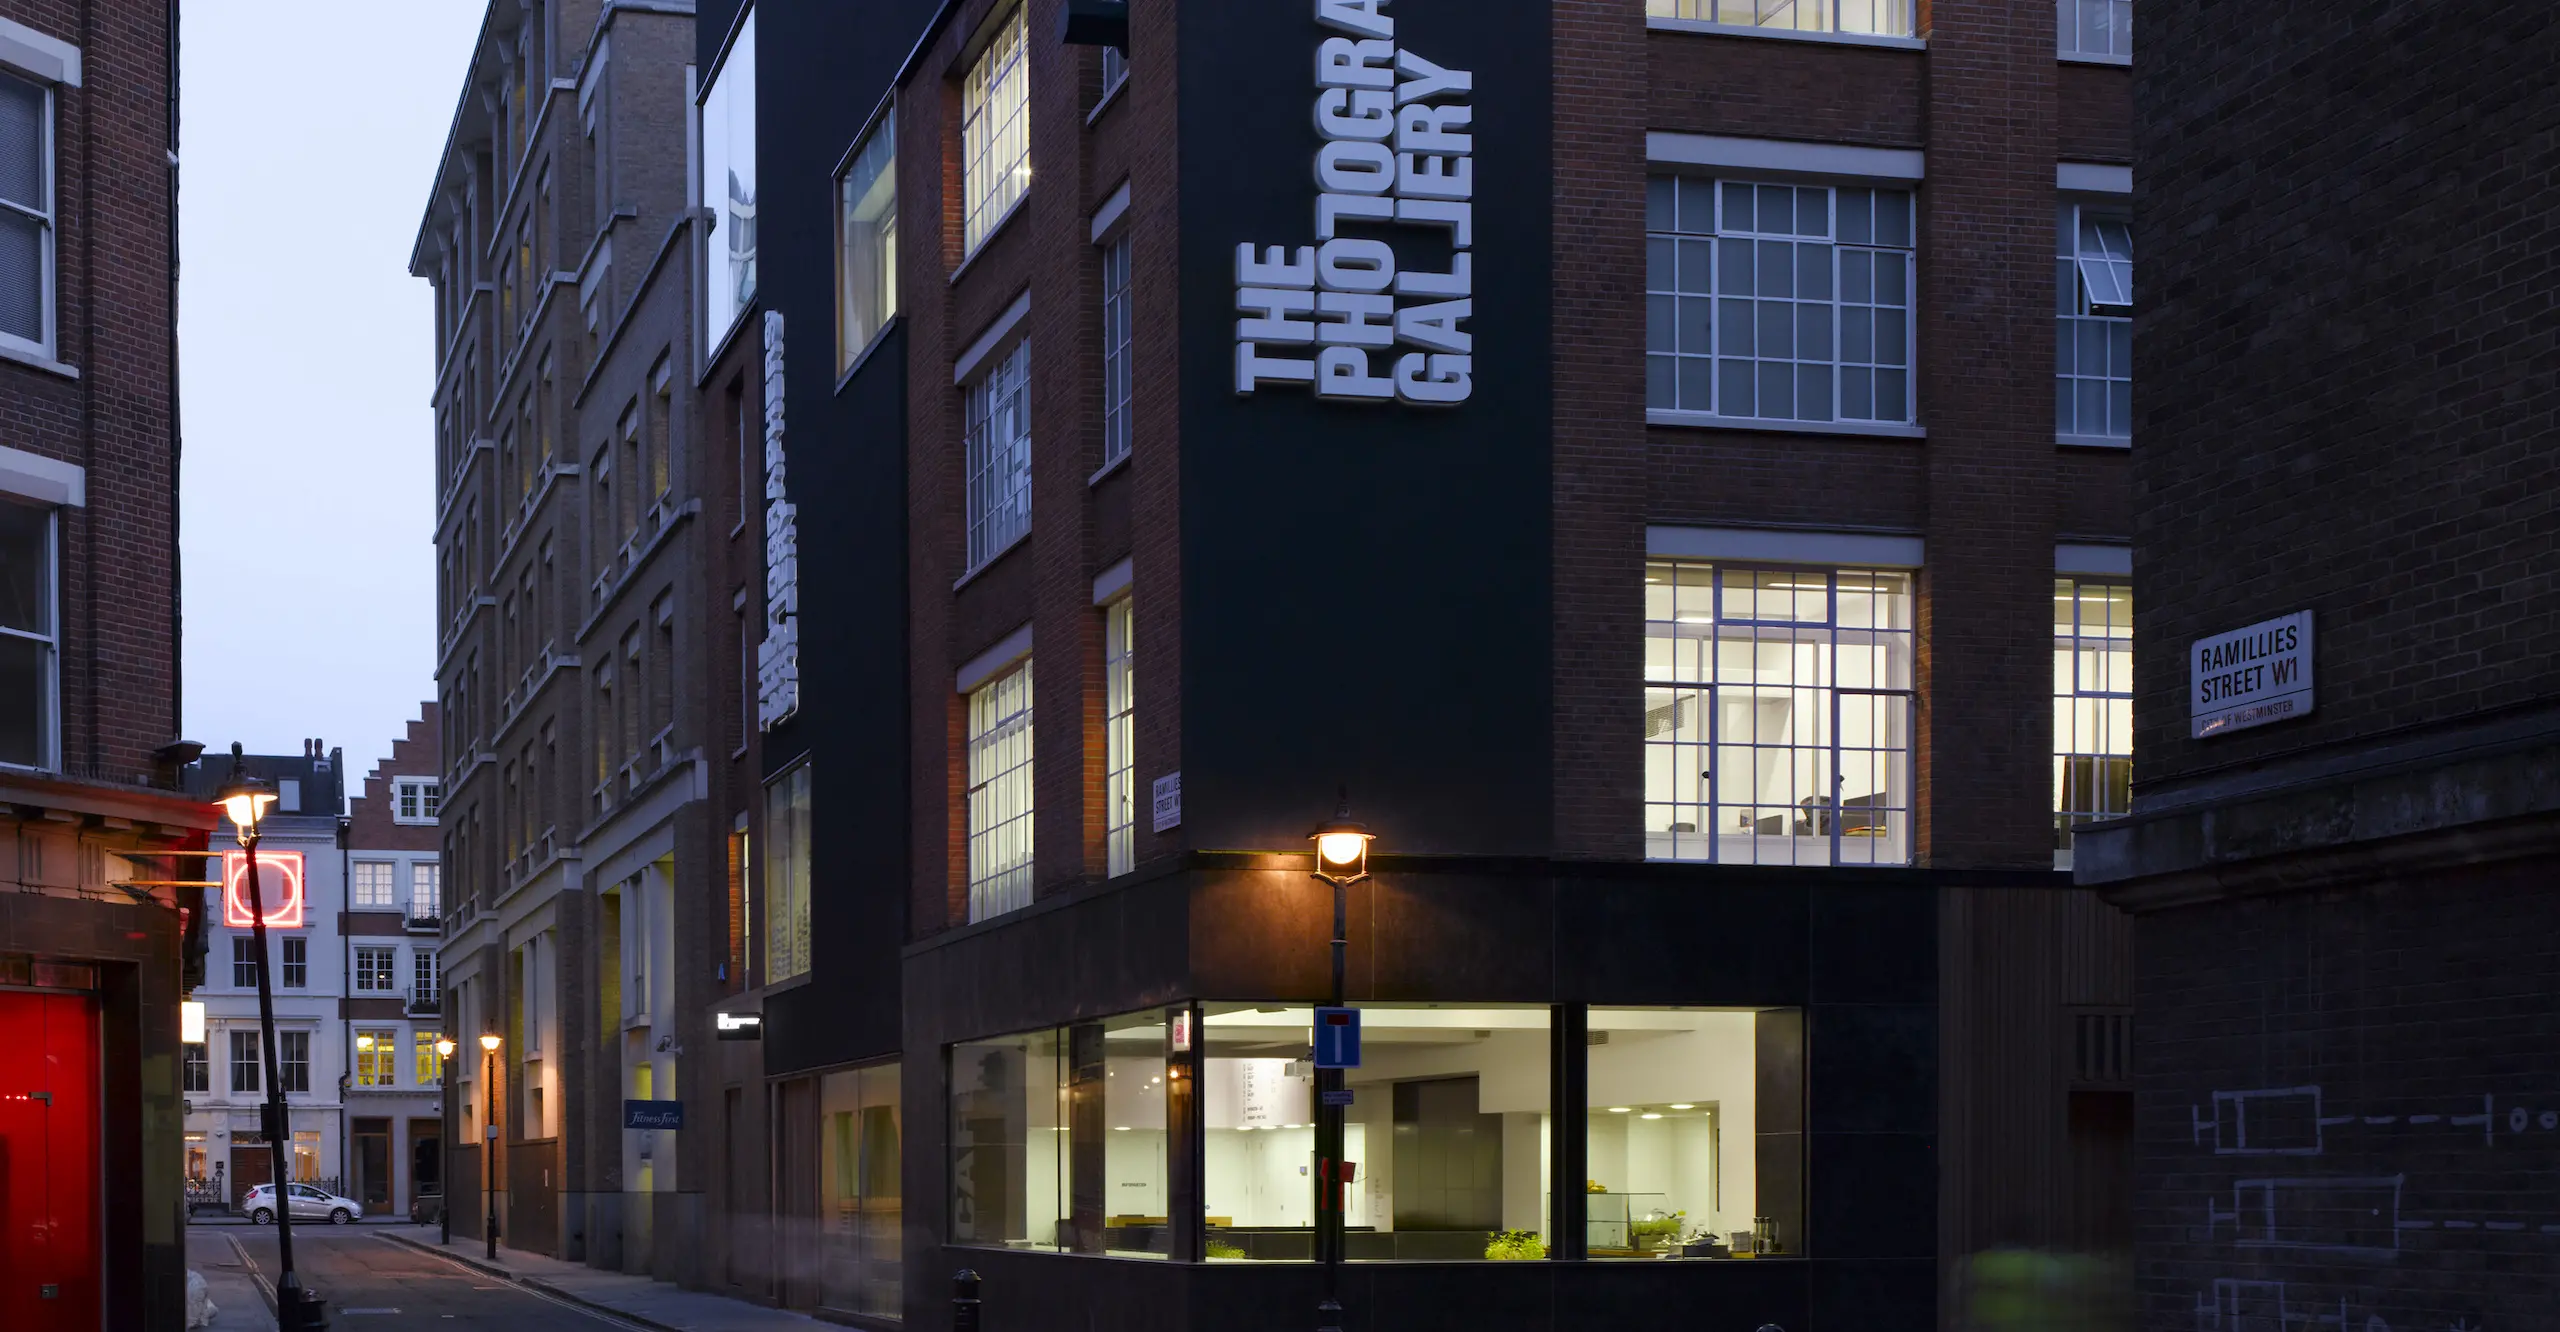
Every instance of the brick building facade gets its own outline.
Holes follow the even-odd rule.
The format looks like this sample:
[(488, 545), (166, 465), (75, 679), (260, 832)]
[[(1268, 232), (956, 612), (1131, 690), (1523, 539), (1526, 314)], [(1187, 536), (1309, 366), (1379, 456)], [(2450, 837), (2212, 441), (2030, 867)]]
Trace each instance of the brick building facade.
[(201, 975), (203, 855), (215, 812), (180, 791), (179, 770), (199, 748), (180, 741), (175, 297), (176, 115), (175, 11), (167, 6), (93, 0), (11, 0), (0, 12), (0, 308), (0, 822), (0, 1162), (51, 1162), (51, 1170), (10, 1169), (0, 1189), (9, 1282), (0, 1292), (0, 1326), (179, 1328), (184, 1312), (179, 1001)]
[(443, 1021), (440, 953), (443, 888), (439, 818), (444, 770), (437, 746), (442, 726), (436, 705), (430, 701), (364, 777), (347, 803), (343, 912), (337, 920), (349, 982), (338, 1032), (348, 1077), (344, 1150), (339, 1175), (344, 1195), (362, 1203), (369, 1215), (431, 1215), (441, 1204), (444, 1181), (444, 1061), (435, 1044), (449, 1033)]
[[(2137, 1228), (2142, 1327), (2530, 1328), (2555, 1322), (2550, 1195), (2560, 1093), (2540, 1056), (2555, 1032), (2547, 861), (2560, 829), (2552, 779), (2560, 737), (2550, 458), (2560, 412), (2548, 145), (2560, 124), (2560, 26), (2529, 12), (2454, 26), (2427, 5), (2389, 4), (2344, 24), (2299, 5), (2242, 16), (2210, 5), (2148, 7), (2137, 94), (2138, 228), (2147, 277), (2136, 362), (2137, 741), (2144, 758), (2130, 819), (2083, 838), (2078, 878), (2136, 914), (2139, 949)], [(2211, 638), (2305, 611), (2310, 691), (2289, 717), (2246, 728), (2215, 726), (2194, 652)], [(2326, 69), (2337, 77), (2265, 79), (2267, 69)]]

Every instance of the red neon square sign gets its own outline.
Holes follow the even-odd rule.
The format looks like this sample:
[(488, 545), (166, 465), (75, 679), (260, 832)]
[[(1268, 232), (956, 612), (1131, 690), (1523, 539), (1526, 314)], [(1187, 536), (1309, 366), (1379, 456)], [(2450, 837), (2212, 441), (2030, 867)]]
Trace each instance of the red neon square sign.
[[(272, 928), (297, 928), (304, 925), (304, 855), (296, 851), (259, 851), (260, 897), (267, 905), (265, 923)], [(235, 850), (224, 852), (224, 924), (233, 928), (251, 928), (255, 923), (248, 899), (246, 852)]]

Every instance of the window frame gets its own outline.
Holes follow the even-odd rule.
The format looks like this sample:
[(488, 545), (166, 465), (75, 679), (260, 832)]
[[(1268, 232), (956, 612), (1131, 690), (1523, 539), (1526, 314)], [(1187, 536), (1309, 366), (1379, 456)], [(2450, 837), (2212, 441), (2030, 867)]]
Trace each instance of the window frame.
[(291, 989), (308, 989), (309, 942), (307, 937), (297, 934), (285, 934), (280, 941), (279, 976), (278, 988)]
[[(698, 171), (693, 198), (694, 208), (711, 214), (711, 223), (702, 228), (700, 278), (702, 333), (698, 366), (708, 366), (745, 323), (761, 294), (757, 217), (762, 197), (754, 160), (760, 129), (756, 122), (757, 9), (752, 0), (740, 8), (716, 61), (703, 75), (692, 114)], [(721, 105), (720, 130), (733, 131), (741, 99), (745, 106), (749, 197), (742, 220), (751, 243), (743, 250), (736, 248), (724, 179), (720, 204), (711, 202), (713, 164), (724, 168), (736, 164), (730, 150), (738, 135), (724, 132), (721, 147), (714, 149), (710, 114), (715, 101)], [(752, 275), (730, 296), (716, 303), (712, 295), (725, 277), (736, 283), (729, 268), (731, 254), (743, 255), (741, 272)], [(733, 96), (740, 86), (727, 80), (737, 68), (745, 69), (745, 98)], [(714, 327), (714, 310), (734, 300), (728, 319)]]
[(34, 87), (43, 97), (38, 119), (39, 141), (35, 149), (42, 202), (41, 209), (0, 197), (0, 208), (36, 223), (40, 337), (34, 340), (0, 330), (0, 347), (52, 363), (56, 362), (60, 336), (58, 309), (59, 182), (56, 162), (59, 132), (59, 81), (16, 66), (0, 66), (0, 76), (15, 78)]
[[(2057, 0), (2057, 58), (2067, 62), (2127, 65), (2131, 63), (2133, 0)], [(2086, 39), (2085, 26), (2077, 21), (2089, 7), (2099, 9), (2107, 15), (2106, 27), (2108, 38), (2105, 49), (2094, 49), (2074, 37)]]
[(309, 1094), (310, 1088), (312, 1031), (285, 1027), (277, 1032), (277, 1079), (279, 1088), (286, 1094)]
[[(810, 923), (812, 848), (815, 810), (813, 764), (802, 759), (764, 784), (762, 837), (765, 850), (761, 871), (765, 940), (761, 955), (764, 983), (769, 986), (805, 979), (814, 968)], [(801, 810), (784, 829), (777, 813), (790, 809), (796, 799)]]
[(1135, 782), (1134, 777), (1135, 650), (1134, 598), (1125, 590), (1102, 607), (1105, 620), (1103, 669), (1104, 691), (1103, 723), (1105, 743), (1103, 798), (1107, 877), (1116, 877), (1134, 871), (1136, 860)]
[(352, 862), (349, 888), (350, 910), (396, 910), (396, 862), (385, 860), (358, 860)]
[(263, 1083), (263, 1053), (260, 1047), (260, 1033), (255, 1029), (231, 1028), (229, 1032), (229, 1075), (228, 1092), (234, 1095), (260, 1093)]
[[(354, 974), (350, 979), (351, 992), (362, 994), (397, 995), (398, 991), (397, 948), (361, 946), (353, 948), (352, 967)], [(368, 983), (376, 974), (369, 964), (369, 954), (383, 959), (380, 975), (384, 983), (377, 985)]]
[[(396, 1028), (363, 1028), (355, 1031), (350, 1039), (355, 1062), (352, 1081), (354, 1086), (365, 1088), (398, 1087), (398, 1071), (401, 1054), (399, 1032)], [(373, 1037), (374, 1047), (368, 1051), (361, 1043), (364, 1037)]]
[(62, 635), (60, 574), (61, 506), (0, 492), (0, 502), (41, 512), (44, 530), (41, 540), (42, 566), (37, 579), (42, 621), (48, 628), (42, 633), (0, 624), (0, 638), (39, 644), (41, 678), (35, 764), (25, 766), (0, 759), (0, 771), (54, 772), (60, 768)]
[[(394, 824), (408, 826), (434, 826), (440, 822), (442, 780), (431, 776), (403, 775), (391, 778), (390, 810)], [(402, 812), (413, 801), (419, 813), (411, 814)]]
[(1122, 225), (1104, 236), (1096, 247), (1100, 250), (1102, 438), (1100, 475), (1127, 461), (1132, 455), (1134, 437), (1132, 415), (1134, 400), (1133, 348), (1134, 332), (1130, 301), (1132, 282), (1133, 252), (1129, 229)]
[[(2058, 201), (2056, 213), (2056, 272), (2057, 292), (2055, 362), (2056, 432), (2057, 443), (2108, 448), (2128, 448), (2132, 442), (2130, 349), (2132, 337), (2131, 293), (2138, 263), (2131, 247), (2129, 199), (2065, 196)], [(2097, 430), (2086, 429), (2081, 418), (2079, 385), (2102, 384), (2108, 417)], [(2083, 235), (2094, 228), (2103, 240), (2108, 228), (2116, 229), (2125, 243), (2126, 257), (2118, 262), (2109, 251), (2092, 255), (2083, 250)], [(2121, 283), (2126, 301), (2121, 307), (2096, 303), (2090, 274), (2093, 265), (2112, 283)], [(2107, 363), (2098, 375), (2081, 374), (2093, 332)], [(2119, 434), (2113, 429), (2114, 392), (2121, 384), (2125, 403), (2125, 430)], [(2119, 356), (2127, 361), (2121, 378), (2112, 372)], [(2098, 310), (2122, 308), (2123, 314), (2101, 314)]]
[[(971, 56), (961, 78), (961, 199), (964, 265), (1011, 218), (1027, 195), (1030, 171), (1029, 112), (1030, 47), (1025, 0), (989, 25), (989, 39)], [(1007, 143), (1019, 142), (1019, 153), (1010, 152)]]
[[(1033, 902), (1036, 855), (1036, 694), (1032, 660), (1028, 657), (992, 675), (963, 696), (966, 716), (964, 755), (965, 870), (970, 922), (974, 923), (1028, 907)], [(1018, 745), (1018, 759), (1009, 759), (1002, 749)], [(1007, 854), (998, 843), (1012, 847), (1019, 854)]]
[[(839, 382), (848, 377), (863, 363), (899, 313), (897, 161), (897, 105), (893, 99), (885, 101), (869, 123), (856, 135), (832, 177), (831, 192), (834, 222), (837, 371)], [(889, 186), (882, 224), (871, 227), (870, 245), (881, 253), (878, 314), (857, 344), (848, 335), (849, 312), (857, 303), (853, 295), (854, 273), (850, 258), (854, 248), (850, 229), (855, 223), (845, 194), (855, 172), (865, 166), (871, 147), (886, 143), (888, 151), (879, 175), (874, 178), (874, 189), (883, 181)]]
[[(2130, 576), (2056, 572), (2056, 611), (2068, 597), (2073, 623), (2066, 634), (2058, 612), (2055, 627), (2054, 734), (2053, 738), (2055, 843), (2054, 862), (2056, 869), (2071, 868), (2073, 829), (2080, 824), (2124, 816), (2130, 812), (2129, 796), (2122, 808), (2073, 808), (2067, 799), (2071, 786), (2070, 768), (2075, 760), (2089, 760), (2089, 793), (2102, 793), (2113, 786), (2097, 778), (2106, 760), (2122, 760), (2129, 792), (2134, 737), (2131, 728), (2132, 585)], [(2081, 677), (2087, 656), (2120, 642), (2124, 645), (2125, 678), (2113, 681), (2119, 688), (2089, 688)], [(2126, 616), (2121, 633), (2089, 633), (2084, 615), (2095, 591), (2101, 604), (2123, 606)], [(2098, 738), (2086, 746), (2070, 742), (2079, 739), (2078, 713), (2093, 708)], [(2124, 724), (2117, 727), (2110, 704), (2121, 704), (2125, 712)], [(2072, 676), (2067, 685), (2062, 677), (2066, 668)], [(2103, 798), (2083, 804), (2105, 805)], [(2110, 736), (2121, 743), (2109, 748)], [(2109, 594), (2121, 592), (2121, 602)], [(2112, 620), (2100, 628), (2115, 628)]]
[[(1805, 0), (1830, 15), (1828, 27), (1792, 27), (1773, 24), (1731, 22), (1718, 17), (1699, 17), (1679, 11), (1702, 5), (1712, 16), (1723, 7), (1714, 0), (1649, 0), (1644, 9), (1647, 26), (1677, 30), (1736, 34), (1785, 39), (1916, 47), (1923, 44), (1917, 29), (1917, 6), (1908, 0), (1870, 0), (1874, 5), (1901, 8), (1902, 30), (1892, 31), (1879, 26), (1873, 30), (1841, 28), (1838, 15), (1842, 0)], [(1667, 7), (1671, 12), (1656, 12)]]
[[(1033, 440), (1029, 396), (1030, 341), (1017, 326), (1012, 344), (986, 356), (963, 388), (965, 577), (977, 573), (1025, 539), (1031, 530)], [(994, 434), (1001, 423), (1012, 428), (1001, 440)], [(1001, 491), (990, 489), (1000, 478), (1006, 483)]]
[(232, 933), (232, 988), (254, 989), (257, 983), (257, 950), (254, 935), (246, 931)]

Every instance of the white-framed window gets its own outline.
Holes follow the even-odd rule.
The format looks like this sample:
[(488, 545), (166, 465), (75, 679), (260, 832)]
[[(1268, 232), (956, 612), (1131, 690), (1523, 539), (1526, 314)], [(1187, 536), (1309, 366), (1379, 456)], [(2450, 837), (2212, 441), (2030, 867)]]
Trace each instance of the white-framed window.
[(849, 369), (897, 310), (897, 209), (895, 185), (896, 112), (892, 106), (851, 156), (837, 180), (839, 374)]
[(257, 983), (257, 951), (254, 936), (247, 932), (232, 934), (232, 986), (245, 989), (254, 988)]
[(968, 566), (973, 571), (1003, 552), (1029, 529), (1031, 501), (1030, 472), (1031, 443), (1028, 410), (1029, 343), (1026, 338), (989, 366), (966, 389), (966, 490)]
[(2057, 435), (2063, 437), (2118, 442), (2130, 440), (2133, 261), (2129, 221), (2122, 209), (2064, 201), (2057, 215), (2057, 290), (2059, 302), (2056, 353)]
[(1647, 858), (1794, 865), (1899, 865), (1911, 858), (1913, 621), (1911, 578), (1906, 572), (1653, 559), (1645, 566), (1645, 833)]
[(0, 68), (0, 342), (50, 358), (55, 344), (54, 87)]
[(440, 862), (419, 862), (412, 865), (411, 872), (412, 877), (409, 914), (410, 919), (435, 919), (441, 917)]
[(262, 1071), (258, 1032), (254, 1030), (235, 1030), (228, 1032), (230, 1051), (229, 1083), (232, 1094), (257, 1093), (262, 1085)]
[(442, 781), (431, 777), (395, 777), (392, 782), (394, 823), (406, 825), (429, 825), (437, 822), (440, 810)]
[(205, 1043), (188, 1043), (181, 1046), (182, 1058), (182, 1093), (207, 1093), (210, 1089), (209, 1054)]
[(738, 22), (734, 38), (700, 103), (702, 172), (698, 205), (712, 214), (707, 243), (704, 349), (708, 352), (755, 299), (758, 291), (756, 65), (756, 14), (751, 6)]
[[(57, 583), (55, 560), (57, 521), (55, 508), (16, 502), (0, 495), (0, 768), (52, 769), (57, 761), (59, 702)], [(0, 254), (0, 281), (5, 279), (6, 256)]]
[(1673, 19), (1751, 29), (1909, 37), (1914, 34), (1912, 0), (1645, 0), (1648, 18)]
[(1027, 105), (1028, 93), (1027, 3), (1018, 5), (996, 28), (991, 40), (966, 73), (963, 85), (963, 192), (965, 253), (973, 253), (1023, 195), (1030, 177)]
[(300, 936), (287, 935), (281, 942), (280, 987), (290, 989), (308, 988), (308, 939)]
[(1131, 240), (1125, 232), (1107, 241), (1102, 250), (1102, 340), (1103, 435), (1102, 464), (1107, 467), (1127, 457), (1131, 450), (1132, 336), (1130, 297)]
[(377, 993), (392, 993), (396, 990), (395, 967), (395, 949), (387, 947), (359, 947), (353, 950), (355, 977), (354, 989), (360, 992)]
[[(439, 954), (433, 949), (421, 947), (412, 951), (413, 970), (412, 979), (413, 1002), (422, 1007), (438, 1002), (441, 996), (440, 969)], [(530, 1048), (538, 1048), (538, 1042), (529, 1041)]]
[(2063, 576), (2055, 579), (2054, 722), (2055, 855), (2057, 868), (2069, 867), (2075, 826), (2129, 814), (2132, 735), (2132, 594), (2128, 584)]
[(354, 910), (391, 910), (394, 905), (394, 863), (386, 861), (357, 861), (351, 866), (350, 904)]
[(2132, 0), (2058, 0), (2058, 45), (2061, 56), (2116, 60), (2130, 60)]
[(421, 1087), (440, 1087), (443, 1080), (443, 1059), (435, 1046), (442, 1033), (437, 1031), (419, 1030), (412, 1033), (416, 1084)]
[(1749, 421), (1910, 423), (1914, 418), (1913, 360), (1915, 265), (1912, 195), (1904, 189), (1780, 184), (1658, 174), (1647, 182), (1647, 407)]
[(396, 1085), (396, 1073), (399, 1055), (399, 1034), (396, 1029), (359, 1029), (355, 1035), (356, 1085), (364, 1087), (388, 1087)]
[(763, 864), (766, 930), (766, 981), (771, 984), (806, 973), (811, 967), (810, 907), (810, 869), (813, 832), (810, 765), (803, 763), (766, 786), (765, 851)]
[(968, 880), (970, 919), (976, 921), (1028, 906), (1032, 899), (1034, 809), (1033, 672), (1028, 661), (971, 692), (968, 700), (967, 791)]
[(277, 1032), (278, 1088), (287, 1093), (308, 1093), (310, 1089), (310, 1053), (311, 1035), (309, 1031), (287, 1030)]
[(1133, 598), (1125, 596), (1104, 608), (1105, 622), (1105, 785), (1107, 864), (1109, 875), (1121, 875), (1134, 868), (1135, 836), (1134, 793), (1134, 621)]
[(1129, 75), (1129, 60), (1126, 52), (1117, 47), (1106, 45), (1101, 48), (1101, 93), (1099, 101), (1106, 101), (1126, 82)]

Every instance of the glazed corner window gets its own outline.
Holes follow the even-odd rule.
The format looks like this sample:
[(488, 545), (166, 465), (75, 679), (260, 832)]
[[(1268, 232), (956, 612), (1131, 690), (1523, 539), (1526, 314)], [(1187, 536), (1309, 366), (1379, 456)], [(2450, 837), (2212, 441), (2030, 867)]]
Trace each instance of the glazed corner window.
[(973, 691), (967, 698), (967, 823), (969, 919), (973, 922), (1029, 906), (1032, 898), (1034, 808), (1033, 669), (1028, 661)]
[[(954, 1045), (950, 1050), (951, 1243), (962, 1245), (1163, 1258), (1169, 1247), (1167, 1026), (1164, 1014), (1153, 1012)], [(1313, 1195), (1305, 1179), (1293, 1173), (1304, 1154), (1291, 1162), (1292, 1185)], [(1078, 1181), (1076, 1171), (1098, 1168), (1104, 1179)]]
[(1108, 875), (1115, 876), (1129, 872), (1135, 864), (1134, 767), (1134, 611), (1132, 598), (1124, 596), (1105, 608), (1105, 814)]
[(1129, 456), (1131, 445), (1132, 368), (1131, 363), (1132, 320), (1129, 296), (1131, 252), (1130, 238), (1125, 233), (1108, 241), (1102, 252), (1102, 345), (1103, 431), (1102, 465), (1106, 468)]
[(734, 38), (700, 103), (702, 159), (699, 206), (710, 213), (705, 310), (705, 347), (715, 346), (756, 297), (758, 288), (757, 245), (756, 13), (751, 7), (738, 22)]
[(1650, 178), (1647, 198), (1646, 359), (1648, 409), (1767, 421), (1908, 423), (1914, 419), (1912, 365), (1914, 262), (1912, 195), (1901, 189), (1785, 185), (1665, 175)]
[(1911, 741), (1913, 618), (1910, 574), (1894, 571), (1775, 567), (1655, 559), (1647, 563), (1644, 710), (1645, 834), (1647, 858), (1789, 865), (1901, 865), (1911, 857)]
[[(1346, 1114), (1343, 1156), (1356, 1170), (1346, 1203), (1347, 1257), (1353, 1260), (1458, 1261), (1545, 1258), (1553, 1241), (1549, 1201), (1550, 1015), (1547, 1007), (1362, 1005), (1364, 1064), (1344, 1075), (1354, 1099)], [(1314, 1010), (1304, 1006), (1212, 1005), (1205, 1010), (1200, 1090), (1204, 1129), (1203, 1219), (1209, 1260), (1310, 1260), (1313, 1256), (1315, 1187), (1300, 1172), (1315, 1150), (1314, 1073), (1305, 1060)]]
[(1027, 107), (1029, 74), (1027, 54), (1027, 3), (1018, 5), (997, 24), (986, 47), (968, 69), (963, 84), (963, 203), (965, 223), (965, 252), (974, 253), (1026, 191), (1030, 175)]
[(1804, 1020), (1802, 1010), (1593, 1009), (1588, 1012), (1586, 1156), (1586, 1246), (1593, 1260), (1804, 1255)]
[(892, 1319), (902, 1317), (901, 1068), (895, 1063), (826, 1074), (820, 1081), (821, 1186), (819, 1303), (827, 1308)]
[(53, 88), (13, 73), (0, 71), (0, 343), (51, 357), (55, 338), (54, 283)]
[(393, 817), (396, 824), (413, 825), (433, 824), (438, 821), (441, 798), (441, 783), (438, 779), (417, 777), (395, 777), (393, 781)]
[(804, 763), (765, 787), (765, 853), (763, 862), (765, 910), (768, 934), (765, 959), (768, 984), (789, 979), (810, 970), (811, 767)]
[[(55, 509), (17, 502), (0, 495), (0, 767), (50, 769), (56, 763), (59, 639), (56, 616)], [(0, 248), (5, 248), (7, 236), (5, 217), (0, 217)], [(6, 272), (5, 255), (0, 255), (0, 273)]]
[(2117, 443), (2129, 440), (2133, 269), (2129, 221), (2123, 214), (2088, 205), (2063, 203), (2057, 217), (2057, 290), (2060, 302), (2056, 350), (2057, 436)]
[[(1913, 36), (1911, 0), (1727, 0), (1646, 0), (1647, 18), (1685, 20), (1738, 28), (1906, 37)], [(2061, 0), (2067, 9), (2074, 0)]]
[(2130, 813), (2132, 657), (2131, 592), (2129, 586), (2057, 578), (2055, 591), (2054, 704), (2055, 863), (2058, 869), (2070, 867), (2073, 831), (2077, 825)]
[(351, 907), (358, 910), (390, 910), (394, 904), (393, 876), (395, 867), (392, 862), (376, 862), (358, 861), (352, 865), (353, 879), (350, 887)]
[(1005, 551), (1029, 530), (1031, 493), (1029, 472), (1031, 444), (1027, 396), (1027, 382), (1030, 347), (1026, 338), (987, 368), (966, 389), (966, 490), (968, 567), (974, 571)]
[(852, 156), (837, 183), (839, 288), (838, 293), (839, 375), (849, 369), (897, 310), (897, 208), (895, 190), (896, 113), (893, 105)]
[(2110, 60), (2130, 60), (2132, 0), (2058, 0), (2059, 53), (2063, 56)]

